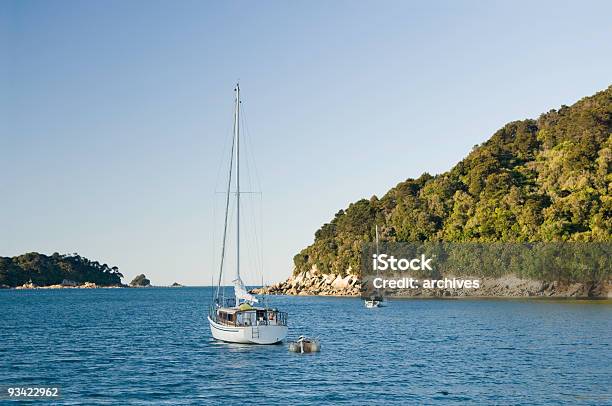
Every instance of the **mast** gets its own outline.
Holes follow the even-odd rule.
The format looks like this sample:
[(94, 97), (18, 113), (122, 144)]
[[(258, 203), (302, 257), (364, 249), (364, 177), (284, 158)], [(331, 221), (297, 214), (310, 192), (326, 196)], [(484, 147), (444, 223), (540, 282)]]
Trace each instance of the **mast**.
[(236, 211), (237, 215), (236, 226), (236, 279), (240, 279), (240, 162), (239, 158), (240, 156), (239, 152), (240, 148), (239, 138), (240, 132), (240, 92), (239, 83), (236, 84), (236, 102), (235, 125), (236, 155)]
[(379, 252), (379, 238), (378, 227), (379, 226), (375, 225), (375, 238), (376, 250), (376, 254), (380, 253)]
[[(378, 258), (379, 252), (379, 235), (378, 226), (376, 223), (375, 228), (375, 242), (376, 254)], [(374, 296), (374, 299), (378, 299), (376, 298), (380, 296), (380, 289), (378, 288), (376, 289), (377, 295)], [(378, 276), (378, 268), (376, 271), (376, 275)]]

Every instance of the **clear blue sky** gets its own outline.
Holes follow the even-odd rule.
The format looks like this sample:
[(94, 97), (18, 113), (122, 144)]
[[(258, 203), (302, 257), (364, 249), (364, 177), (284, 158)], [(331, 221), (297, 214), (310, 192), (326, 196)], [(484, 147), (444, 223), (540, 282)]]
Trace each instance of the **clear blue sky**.
[(210, 284), (220, 232), (216, 189), (222, 189), (217, 176), (230, 133), (234, 82), (240, 78), (248, 127), (263, 194), (262, 215), (266, 281), (280, 280), (290, 274), (293, 255), (312, 241), (314, 232), (349, 202), (375, 194), (379, 195), (407, 177), (444, 172), (508, 121), (532, 117), (607, 87), (612, 81), (612, 2), (308, 1), (298, 2), (112, 1), (0, 1), (0, 255), (11, 256), (30, 251), (76, 253), (120, 267), (128, 280), (142, 271), (155, 283)]

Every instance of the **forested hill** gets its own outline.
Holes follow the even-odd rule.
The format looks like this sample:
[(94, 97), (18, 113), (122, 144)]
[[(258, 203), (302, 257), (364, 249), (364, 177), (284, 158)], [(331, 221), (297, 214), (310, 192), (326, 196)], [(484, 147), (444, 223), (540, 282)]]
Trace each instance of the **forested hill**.
[(36, 286), (45, 286), (61, 284), (64, 279), (81, 284), (87, 282), (91, 282), (101, 286), (120, 285), (123, 276), (116, 267), (90, 260), (77, 254), (69, 255), (62, 255), (55, 253), (50, 256), (34, 252), (14, 257), (0, 257), (0, 286), (16, 287), (27, 283), (31, 280)]
[(494, 241), (517, 242), (546, 241), (612, 241), (612, 176), (610, 172), (612, 157), (612, 86), (592, 96), (584, 98), (571, 106), (549, 111), (538, 118), (508, 123), (487, 141), (473, 149), (471, 153), (449, 171), (435, 176), (426, 173), (415, 179), (408, 179), (390, 190), (380, 199), (375, 196), (352, 203), (316, 232), (314, 242), (294, 257), (295, 273), (311, 270), (314, 264), (323, 273), (346, 274), (350, 267), (357, 273), (362, 242), (373, 241), (375, 224), (382, 228), (382, 238), (388, 241)]

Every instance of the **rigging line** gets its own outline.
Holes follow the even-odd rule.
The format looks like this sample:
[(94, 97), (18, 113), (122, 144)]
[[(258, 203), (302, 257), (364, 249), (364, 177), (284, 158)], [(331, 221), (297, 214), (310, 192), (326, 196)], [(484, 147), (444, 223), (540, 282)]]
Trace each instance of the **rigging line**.
[[(253, 255), (253, 241), (251, 237), (250, 239), (251, 234), (251, 230), (248, 229), (248, 227), (245, 227), (245, 233), (247, 238), (245, 238), (245, 245), (247, 257), (253, 260), (252, 263), (256, 266), (257, 262), (255, 257)], [(249, 281), (253, 278), (253, 271), (254, 271), (250, 265), (247, 269), (246, 277), (247, 277)]]
[(244, 108), (242, 111), (241, 122), (243, 130), (243, 154), (246, 159), (244, 160), (246, 165), (246, 182), (249, 190), (253, 190), (253, 183), (251, 174), (251, 170), (252, 150), (249, 140), (250, 134), (247, 132), (244, 113)]
[[(228, 180), (227, 194), (225, 208), (224, 229), (223, 233), (222, 248), (220, 263), (219, 275), (217, 289), (217, 299), (218, 297), (223, 271), (223, 269), (225, 254), (227, 232), (228, 214), (229, 210), (231, 183), (232, 178), (233, 160), (233, 154), (236, 141), (236, 130), (234, 127), (234, 135), (232, 139), (231, 150), (230, 166)], [(239, 103), (238, 99), (235, 103)]]
[(251, 201), (252, 202), (251, 211), (252, 213), (251, 218), (251, 222), (253, 231), (254, 243), (253, 241), (254, 246), (253, 250), (255, 261), (256, 268), (255, 272), (256, 276), (263, 271), (263, 266), (261, 251), (262, 247), (260, 233), (261, 231), (260, 226), (257, 221), (257, 205), (260, 201), (254, 197)]
[[(258, 228), (256, 223), (255, 206), (255, 200), (253, 195), (250, 199), (246, 199), (244, 206), (245, 212), (248, 218), (248, 227), (244, 228), (249, 237), (246, 241), (248, 257), (252, 259), (255, 269), (251, 270), (251, 276), (257, 276), (260, 271), (259, 244)], [(252, 179), (250, 175), (250, 166), (247, 158), (247, 182), (250, 189), (253, 185)], [(246, 156), (249, 156), (248, 150)]]
[[(211, 198), (213, 214), (212, 240), (211, 250), (212, 266), (213, 269), (216, 268), (217, 263), (216, 262), (216, 240), (217, 236), (215, 231), (216, 229), (216, 224), (217, 218), (215, 196), (214, 198), (214, 194)], [(214, 300), (214, 270), (211, 274), (211, 286), (210, 284), (211, 292), (211, 296), (213, 296), (213, 304)]]
[[(245, 214), (244, 218), (249, 219), (244, 224), (243, 231), (245, 235), (244, 243), (246, 256), (250, 264), (257, 266), (257, 258), (253, 257), (252, 252), (252, 245), (253, 241), (250, 237), (251, 233), (252, 217), (250, 203), (252, 199), (244, 199), (242, 206)], [(245, 130), (244, 105), (243, 108), (240, 123), (242, 126), (243, 153), (246, 172), (243, 178), (249, 190), (252, 190), (252, 183), (250, 165), (249, 159), (250, 155), (250, 147), (247, 141), (248, 135)], [(250, 265), (246, 270), (245, 276), (250, 277), (253, 271)]]
[[(230, 143), (226, 141), (223, 144), (222, 155), (221, 153), (219, 163), (217, 167), (217, 171), (215, 179), (215, 185), (214, 190), (217, 191), (217, 189), (221, 180), (221, 169), (226, 165), (224, 165), (226, 161), (225, 159), (227, 150)], [(232, 140), (232, 146), (233, 144), (233, 129), (232, 132), (232, 137), (229, 138)], [(235, 113), (233, 111), (231, 117), (235, 117), (234, 116)], [(235, 125), (234, 120), (231, 121), (233, 122), (232, 126)], [(230, 128), (225, 132), (228, 132), (232, 129)]]
[(261, 265), (261, 261), (259, 253), (259, 249), (257, 228), (255, 226), (255, 221), (254, 217), (255, 211), (252, 206), (249, 211), (252, 213), (252, 217), (251, 226), (249, 232), (249, 240), (247, 241), (248, 251), (249, 254), (252, 259), (253, 266), (250, 274), (251, 280), (258, 280), (260, 277)]
[[(251, 135), (246, 118), (246, 115), (243, 108), (243, 124), (246, 136), (246, 141), (248, 145), (247, 149), (252, 151), (253, 149), (251, 145)], [(254, 173), (254, 177), (260, 192), (263, 191), (261, 184), (258, 168), (252, 152), (251, 154), (251, 158), (253, 162)]]
[[(231, 141), (233, 149), (233, 131), (231, 131), (232, 137), (228, 137), (228, 141), (223, 142), (222, 152), (217, 167), (214, 190), (216, 191), (221, 181), (221, 170), (225, 165), (226, 161), (224, 157), (228, 156), (226, 154)], [(211, 257), (212, 259), (213, 268), (217, 266), (217, 256), (216, 241), (217, 235), (216, 231), (217, 219), (217, 203), (214, 196), (212, 197), (213, 217), (213, 235), (211, 247), (212, 253)], [(214, 286), (214, 271), (211, 277), (212, 282), (211, 285), (211, 290)], [(233, 124), (228, 126), (226, 132), (230, 133)], [(232, 111), (231, 118), (234, 114)], [(229, 156), (233, 157), (233, 153)], [(235, 119), (231, 121), (234, 123)]]
[[(244, 222), (241, 230), (244, 237), (242, 247), (244, 248), (241, 252), (241, 256), (245, 258), (247, 261), (248, 266), (243, 269), (242, 275), (244, 276), (243, 280), (250, 280), (252, 271), (253, 264), (257, 262), (253, 260), (252, 253), (252, 249), (251, 226), (250, 221)], [(247, 220), (251, 218), (251, 206), (248, 202), (252, 199), (244, 199), (242, 203), (242, 207), (244, 215), (243, 219)]]
[(255, 196), (251, 196), (251, 198), (246, 200), (244, 207), (246, 215), (249, 221), (245, 230), (247, 237), (245, 241), (247, 248), (248, 258), (251, 258), (255, 268), (251, 271), (252, 276), (258, 276), (261, 271), (261, 264), (262, 264), (260, 252), (261, 245), (257, 221), (256, 210), (256, 205), (258, 201)]
[[(258, 171), (257, 163), (254, 156), (254, 150), (252, 147), (251, 134), (248, 125), (247, 113), (243, 113), (243, 126), (245, 130), (247, 149), (247, 165), (253, 168), (253, 176), (255, 180), (253, 186), (258, 188), (259, 192), (259, 215), (259, 227), (255, 224), (255, 220), (253, 220), (253, 226), (255, 230), (256, 248), (256, 253), (258, 261), (259, 272), (263, 278), (264, 268), (263, 223), (263, 200), (261, 182)], [(251, 162), (250, 164), (248, 158), (250, 158)], [(249, 180), (251, 181), (250, 175)]]
[(254, 195), (252, 200), (250, 199), (252, 204), (250, 209), (252, 214), (251, 217), (251, 221), (254, 239), (253, 240), (253, 256), (255, 260), (255, 267), (253, 276), (258, 280), (261, 275), (263, 269), (262, 267), (261, 248), (262, 248), (260, 235), (260, 229), (257, 223), (257, 215), (256, 215), (258, 199), (257, 200)]
[(265, 242), (264, 236), (263, 223), (264, 225), (263, 216), (263, 197), (260, 193), (259, 198), (260, 202), (259, 206), (260, 216), (260, 236), (261, 242), (260, 240), (261, 245), (260, 249), (261, 261), (261, 269), (262, 283), (263, 285), (263, 280), (265, 268), (264, 259), (264, 240)]
[[(230, 205), (227, 211), (228, 220), (227, 221), (227, 233), (225, 241), (230, 242), (232, 237), (233, 222), (235, 209), (235, 205), (232, 205), (230, 199)], [(231, 285), (234, 278), (229, 278), (229, 282), (228, 277), (225, 272), (221, 272), (220, 275), (221, 282), (221, 286), (223, 290), (223, 298), (222, 303), (225, 303), (226, 290), (229, 286), (228, 283)], [(226, 242), (226, 247), (225, 252), (232, 248), (230, 245), (229, 248)], [(224, 261), (223, 266), (225, 269), (229, 264)], [(229, 194), (233, 196), (233, 192)]]
[[(225, 251), (227, 252), (231, 250), (231, 241), (233, 236), (232, 231), (233, 224), (234, 208), (232, 204), (232, 200), (230, 197), (230, 206), (228, 212), (227, 228), (226, 241), (226, 247)], [(231, 265), (230, 257), (225, 256), (223, 268), (226, 269)], [(227, 281), (227, 276), (224, 271), (223, 277), (223, 281)], [(223, 205), (225, 205), (225, 199), (223, 199)], [(217, 263), (215, 266), (218, 267)]]
[[(260, 274), (263, 276), (264, 267), (263, 258), (263, 234), (263, 224), (262, 189), (252, 145), (250, 132), (247, 121), (247, 114), (243, 105), (242, 114), (242, 124), (244, 129), (243, 133), (244, 135), (243, 140), (245, 140), (246, 151), (247, 177), (250, 187), (258, 187), (260, 200), (260, 207), (259, 228), (255, 221), (255, 207), (253, 207), (253, 215), (252, 220), (255, 237), (255, 251), (256, 265)], [(254, 183), (251, 177), (251, 166), (253, 169), (253, 176), (255, 180)]]
[[(251, 200), (251, 225), (253, 230), (254, 244), (254, 254), (256, 269), (256, 274), (262, 273), (263, 271), (262, 248), (263, 249), (261, 233), (262, 229), (261, 225), (262, 221), (261, 216), (261, 194), (258, 194), (259, 200), (255, 195)], [(257, 213), (258, 209), (257, 204), (259, 204), (259, 213)]]

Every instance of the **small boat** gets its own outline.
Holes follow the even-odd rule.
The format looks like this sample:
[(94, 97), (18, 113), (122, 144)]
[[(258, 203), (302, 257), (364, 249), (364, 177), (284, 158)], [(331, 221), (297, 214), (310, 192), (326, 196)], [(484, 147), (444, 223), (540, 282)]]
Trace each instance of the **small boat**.
[(291, 341), (289, 344), (289, 351), (299, 353), (305, 353), (320, 352), (320, 348), (321, 348), (319, 340), (302, 336), (301, 336), (295, 341)]
[(374, 308), (381, 307), (381, 301), (377, 300), (375, 299), (377, 298), (372, 298), (364, 301), (366, 309), (367, 308)]
[[(384, 307), (383, 303), (384, 299), (380, 292), (377, 288), (377, 295), (371, 296), (367, 299), (364, 300), (364, 304), (366, 308), (373, 308)], [(378, 227), (376, 224), (375, 233), (376, 253), (378, 256), (379, 250), (379, 238)]]

